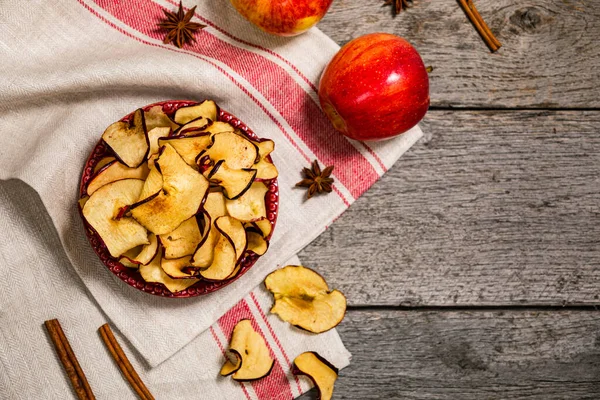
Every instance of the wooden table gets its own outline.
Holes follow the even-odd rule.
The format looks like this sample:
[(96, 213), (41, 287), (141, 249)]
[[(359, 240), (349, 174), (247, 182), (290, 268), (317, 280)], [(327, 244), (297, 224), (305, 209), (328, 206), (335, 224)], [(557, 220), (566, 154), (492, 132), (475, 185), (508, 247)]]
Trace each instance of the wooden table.
[(337, 0), (318, 27), (340, 44), (366, 33), (382, 31), (402, 35), (418, 48), (426, 64), (436, 68), (430, 75), (432, 107), (421, 125), (426, 136), (317, 240), (300, 254), (303, 263), (322, 272), (332, 287), (342, 290), (348, 297), (350, 311), (338, 330), (353, 356), (352, 365), (343, 371), (336, 385), (335, 399), (600, 399), (600, 213), (600, 2), (589, 0), (475, 0), (478, 9), (504, 46), (491, 55), (455, 0), (416, 0), (413, 7), (394, 18), (382, 1)]

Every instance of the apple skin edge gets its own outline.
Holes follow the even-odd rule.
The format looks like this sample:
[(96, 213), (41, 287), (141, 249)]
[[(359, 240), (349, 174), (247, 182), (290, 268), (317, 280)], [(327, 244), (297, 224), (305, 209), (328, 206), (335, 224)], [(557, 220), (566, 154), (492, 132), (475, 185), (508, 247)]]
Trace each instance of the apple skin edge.
[(319, 98), (322, 108), (336, 129), (349, 138), (357, 140), (383, 140), (402, 134), (416, 125), (426, 114), (430, 103), (428, 74), (419, 53), (406, 40), (394, 35), (383, 33), (373, 33), (354, 39), (341, 48), (323, 72), (319, 85)]
[(296, 36), (306, 31), (319, 22), (327, 12), (333, 0), (230, 0), (233, 5), (241, 15), (264, 31), (279, 36)]
[[(316, 400), (321, 400), (322, 396), (321, 393), (321, 389), (313, 376), (299, 368), (294, 361), (292, 365), (291, 372), (295, 375), (299, 376), (300, 375), (308, 377), (312, 382), (314, 387), (316, 388), (317, 392)], [(306, 353), (311, 353), (325, 365), (332, 370), (335, 374), (339, 376), (339, 369), (332, 364), (316, 352), (314, 351), (310, 351)]]

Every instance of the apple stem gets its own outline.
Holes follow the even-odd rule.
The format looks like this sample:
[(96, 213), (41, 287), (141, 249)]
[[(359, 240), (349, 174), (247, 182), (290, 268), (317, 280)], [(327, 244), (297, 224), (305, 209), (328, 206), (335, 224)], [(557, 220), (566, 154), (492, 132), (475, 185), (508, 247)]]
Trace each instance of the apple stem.
[(427, 66), (426, 68), (426, 72), (429, 73), (431, 73), (434, 69), (434, 67), (432, 66)]

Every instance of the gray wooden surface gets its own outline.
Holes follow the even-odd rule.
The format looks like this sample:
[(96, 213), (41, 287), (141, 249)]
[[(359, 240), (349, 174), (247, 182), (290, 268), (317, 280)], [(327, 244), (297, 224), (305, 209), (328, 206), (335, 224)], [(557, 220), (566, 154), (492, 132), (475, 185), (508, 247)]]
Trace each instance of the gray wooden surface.
[[(381, 31), (402, 35), (418, 48), (426, 64), (436, 67), (430, 75), (432, 108), (421, 125), (426, 135), (381, 180), (299, 256), (305, 265), (318, 269), (333, 286), (345, 292), (351, 308), (338, 331), (354, 356), (351, 366), (341, 372), (333, 398), (348, 399), (600, 399), (600, 243), (600, 6), (600, 2), (579, 0), (475, 0), (476, 6), (504, 46), (491, 55), (454, 0), (415, 0), (413, 7), (394, 18), (382, 1), (336, 0), (319, 27), (340, 45), (365, 33)], [(311, 392), (301, 399), (315, 398)]]
[(459, 107), (482, 107), (591, 108), (600, 106), (600, 53), (597, 40), (600, 29), (600, 8), (596, 0), (473, 0), (479, 11), (504, 47), (496, 53), (491, 55), (455, 0), (415, 0), (412, 8), (393, 18), (390, 7), (379, 7), (385, 1), (373, 0), (335, 0), (330, 11), (318, 26), (340, 45), (365, 33), (380, 32), (394, 33), (406, 38), (419, 50), (425, 63), (436, 67), (431, 76), (432, 106)]

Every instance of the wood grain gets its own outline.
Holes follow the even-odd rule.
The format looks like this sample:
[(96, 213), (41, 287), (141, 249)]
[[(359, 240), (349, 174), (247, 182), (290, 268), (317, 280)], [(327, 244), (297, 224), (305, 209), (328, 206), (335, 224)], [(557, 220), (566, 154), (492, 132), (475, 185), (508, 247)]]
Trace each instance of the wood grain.
[[(354, 311), (349, 313), (339, 329), (342, 339), (353, 355), (351, 366), (341, 371), (334, 393), (334, 399), (459, 399), (463, 400), (500, 399), (556, 400), (561, 399), (598, 399), (600, 392), (600, 311), (569, 311), (551, 312), (529, 311), (413, 312), (389, 311)], [(315, 397), (310, 393), (299, 399), (308, 400)]]
[(430, 111), (421, 125), (427, 136), (399, 160), (394, 167), (323, 234), (299, 254), (302, 262), (324, 274), (331, 286), (345, 292), (351, 305), (468, 306), (600, 304), (600, 112), (568, 111), (511, 112), (503, 111)]
[(379, 32), (394, 33), (407, 39), (419, 50), (426, 65), (431, 65), (436, 68), (430, 75), (432, 105), (440, 107), (475, 107), (498, 108), (528, 107), (543, 108), (583, 108), (600, 107), (600, 53), (597, 43), (600, 32), (600, 3), (594, 1), (572, 0), (478, 0), (474, 2), (482, 16), (503, 46), (497, 53), (491, 54), (455, 0), (415, 0), (414, 5), (394, 18), (390, 7), (382, 7), (383, 1), (375, 0), (364, 1), (336, 0), (318, 27), (340, 45), (366, 33)]

